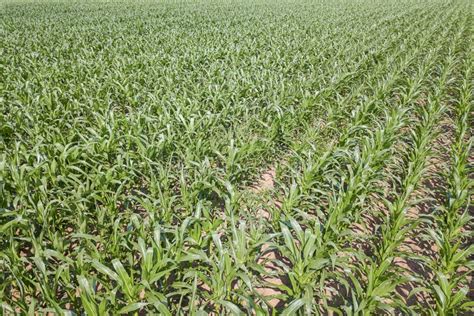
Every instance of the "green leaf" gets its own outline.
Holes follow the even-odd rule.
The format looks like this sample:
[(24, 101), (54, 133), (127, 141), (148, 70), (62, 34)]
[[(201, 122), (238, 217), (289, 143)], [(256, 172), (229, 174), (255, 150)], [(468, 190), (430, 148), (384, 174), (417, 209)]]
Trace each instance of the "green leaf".
[(124, 314), (135, 311), (136, 310), (140, 309), (148, 305), (148, 303), (132, 303), (130, 304), (129, 304), (120, 309), (117, 313), (120, 314)]
[(118, 281), (119, 281), (119, 277), (117, 273), (114, 272), (110, 269), (101, 263), (94, 259), (92, 262), (93, 267), (99, 272), (104, 274), (106, 275), (113, 280)]
[(283, 310), (282, 315), (285, 316), (294, 315), (299, 309), (305, 305), (305, 303), (303, 299), (298, 299), (293, 301), (292, 301), (287, 308)]
[(238, 306), (231, 302), (223, 300), (218, 300), (217, 303), (223, 306), (234, 315), (244, 315), (244, 313), (240, 310)]

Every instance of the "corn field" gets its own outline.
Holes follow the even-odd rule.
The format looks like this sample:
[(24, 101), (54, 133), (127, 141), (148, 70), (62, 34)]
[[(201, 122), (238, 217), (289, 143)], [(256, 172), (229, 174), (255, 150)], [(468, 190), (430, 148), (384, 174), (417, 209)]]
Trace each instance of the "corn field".
[(3, 315), (147, 315), (469, 315), (474, 313), (473, 174), (473, 2), (469, 0), (315, 0), (198, 0), (130, 1), (0, 0), (0, 299)]

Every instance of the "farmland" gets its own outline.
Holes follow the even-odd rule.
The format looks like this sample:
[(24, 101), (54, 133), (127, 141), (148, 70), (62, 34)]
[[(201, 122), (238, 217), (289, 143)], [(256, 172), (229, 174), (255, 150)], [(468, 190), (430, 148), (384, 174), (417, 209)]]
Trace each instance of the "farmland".
[(0, 298), (3, 314), (157, 314), (170, 315), (199, 314), (374, 315), (395, 314), (452, 315), (473, 313), (473, 267), (472, 222), (473, 1), (410, 0), (180, 1), (50, 1), (0, 0)]

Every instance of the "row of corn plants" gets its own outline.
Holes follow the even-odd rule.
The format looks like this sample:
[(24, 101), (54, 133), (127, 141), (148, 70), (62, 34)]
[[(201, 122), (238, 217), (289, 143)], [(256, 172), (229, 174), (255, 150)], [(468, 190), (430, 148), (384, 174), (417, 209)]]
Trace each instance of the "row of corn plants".
[[(384, 144), (389, 147), (393, 139), (389, 138), (385, 144), (384, 138), (378, 133), (383, 133), (384, 129), (380, 128), (380, 131), (375, 131), (375, 135), (369, 132), (369, 137), (361, 141), (365, 150), (360, 153), (360, 159), (364, 158), (368, 161), (355, 159), (352, 163), (356, 166), (351, 168), (354, 172), (352, 181), (347, 180), (348, 185), (338, 185), (341, 191), (334, 194), (334, 200), (330, 200), (329, 208), (333, 202), (333, 206), (328, 213), (327, 221), (322, 223), (317, 220), (310, 224), (316, 226), (316, 231), (312, 233), (312, 229), (307, 229), (305, 234), (297, 235), (296, 242), (289, 243), (290, 238), (286, 236), (284, 247), (279, 249), (290, 258), (292, 268), (288, 268), (293, 289), (288, 289), (289, 293), (292, 294), (297, 291), (296, 295), (306, 296), (303, 298), (299, 298), (293, 302), (292, 309), (296, 306), (301, 307), (305, 302), (308, 308), (314, 304), (313, 298), (313, 294), (301, 293), (302, 288), (311, 292), (317, 275), (316, 270), (323, 273), (327, 272), (327, 267), (335, 264), (335, 253), (329, 249), (337, 240), (336, 235), (343, 235), (344, 227), (348, 226), (349, 221), (343, 219), (349, 211), (356, 211), (354, 201), (350, 201), (357, 196), (364, 196), (363, 192), (369, 192), (366, 184), (371, 183), (367, 172), (374, 174), (378, 174), (367, 168), (367, 164), (373, 163), (373, 167), (379, 168), (381, 163), (387, 158), (388, 153), (387, 148), (382, 148)], [(306, 216), (300, 214), (305, 212), (298, 211), (298, 200), (305, 195), (304, 190), (301, 195), (299, 190), (309, 186), (292, 186), (282, 202), (282, 211), (292, 213), (296, 210), (298, 216)], [(340, 144), (341, 148), (333, 150), (344, 156), (345, 149), (350, 143), (343, 136)], [(354, 136), (357, 124), (365, 124), (364, 120), (354, 119), (355, 124), (353, 128), (346, 131)], [(333, 159), (331, 154), (325, 155), (324, 154), (319, 157), (321, 161)], [(306, 246), (315, 248), (317, 252), (322, 252), (317, 257), (314, 252), (307, 252)], [(399, 120), (401, 113), (395, 111), (393, 114)], [(371, 159), (376, 158), (379, 151), (381, 156), (373, 162)], [(290, 227), (297, 231), (294, 221)], [(359, 191), (354, 191), (351, 186), (356, 187), (356, 182)], [(310, 182), (310, 187), (315, 185), (318, 181)], [(400, 128), (399, 124), (394, 124), (393, 128)], [(282, 234), (288, 234), (287, 230), (283, 229)], [(306, 174), (305, 180), (312, 179)], [(329, 178), (335, 178), (334, 174), (330, 174)], [(305, 253), (297, 254), (305, 248)], [(430, 59), (426, 57), (425, 62), (429, 63)], [(366, 113), (365, 118), (371, 118)], [(333, 230), (336, 226), (342, 228)], [(374, 145), (373, 141), (379, 141)], [(329, 173), (332, 167), (328, 167)], [(321, 186), (318, 186), (318, 190), (321, 190)], [(293, 271), (295, 266), (299, 267)], [(394, 135), (392, 130), (390, 135)], [(314, 176), (314, 171), (310, 173)], [(319, 165), (315, 164), (316, 169)], [(368, 155), (372, 153), (375, 155)]]
[(449, 150), (448, 155), (447, 167), (440, 171), (441, 178), (445, 180), (443, 194), (442, 199), (437, 200), (438, 204), (426, 230), (426, 238), (435, 243), (436, 255), (429, 258), (423, 258), (425, 263), (432, 272), (430, 278), (423, 280), (419, 290), (429, 292), (435, 303), (429, 307), (429, 314), (434, 315), (452, 315), (473, 312), (473, 306), (469, 291), (471, 291), (469, 277), (472, 273), (472, 263), (473, 247), (470, 241), (472, 216), (470, 212), (473, 182), (470, 176), (472, 167), (470, 161), (472, 142), (472, 130), (472, 37), (468, 31), (472, 29), (472, 23), (468, 18), (460, 21), (460, 27), (454, 38), (459, 45), (451, 50), (463, 58), (456, 61), (459, 74), (459, 78), (452, 83), (454, 87), (454, 96), (450, 104), (450, 112), (453, 117), (452, 131), (453, 135), (451, 146), (443, 150)]
[[(368, 314), (385, 309), (393, 310), (394, 306), (402, 309), (406, 306), (403, 298), (398, 296), (396, 289), (406, 282), (415, 279), (415, 275), (406, 275), (406, 277), (400, 277), (400, 270), (395, 263), (395, 256), (399, 255), (398, 248), (418, 222), (407, 215), (409, 209), (415, 207), (417, 202), (413, 196), (426, 172), (426, 168), (431, 152), (431, 144), (439, 132), (437, 122), (441, 119), (444, 109), (441, 98), (445, 95), (447, 81), (454, 65), (455, 59), (451, 56), (443, 57), (444, 44), (442, 44), (432, 50), (428, 54), (430, 62), (418, 70), (419, 75), (412, 80), (412, 84), (407, 89), (403, 97), (413, 104), (413, 111), (416, 113), (414, 123), (407, 140), (406, 153), (401, 164), (395, 167), (401, 168), (401, 172), (393, 179), (397, 189), (389, 190), (392, 195), (386, 200), (386, 213), (382, 213), (381, 224), (379, 228), (380, 238), (373, 252), (373, 259), (369, 259), (369, 264), (363, 263), (360, 268), (359, 276), (362, 278), (353, 282), (357, 285), (357, 295), (362, 297), (357, 304), (360, 311)], [(420, 93), (420, 87), (424, 78), (428, 77), (430, 70), (439, 61), (442, 65), (440, 77), (434, 84), (436, 88), (433, 93)], [(424, 98), (426, 94), (430, 95), (426, 107), (414, 101), (420, 98)], [(450, 38), (449, 33), (453, 31), (454, 27), (450, 28), (441, 37)], [(458, 43), (455, 40), (448, 50)], [(430, 71), (437, 71), (437, 68)]]

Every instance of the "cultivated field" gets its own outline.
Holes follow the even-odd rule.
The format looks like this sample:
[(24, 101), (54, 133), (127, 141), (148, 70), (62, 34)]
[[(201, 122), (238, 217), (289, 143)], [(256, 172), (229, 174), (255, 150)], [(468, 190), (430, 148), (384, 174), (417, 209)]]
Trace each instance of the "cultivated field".
[(136, 314), (191, 315), (220, 314), (450, 315), (474, 313), (472, 201), (473, 191), (472, 119), (473, 107), (473, 1), (362, 0), (114, 1), (50, 1), (0, 0), (0, 299), (4, 314), (54, 314), (97, 315)]

